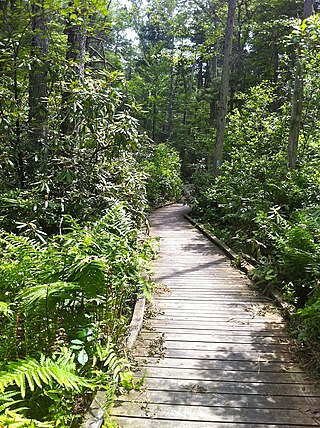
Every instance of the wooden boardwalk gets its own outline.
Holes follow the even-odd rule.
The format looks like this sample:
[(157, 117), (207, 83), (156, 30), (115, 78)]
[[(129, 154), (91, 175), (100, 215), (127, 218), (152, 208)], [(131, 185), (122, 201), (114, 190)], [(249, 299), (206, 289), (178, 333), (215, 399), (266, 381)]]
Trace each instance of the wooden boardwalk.
[(160, 236), (161, 246), (160, 256), (155, 265), (157, 283), (163, 284), (163, 292), (154, 298), (154, 316), (147, 321), (138, 341), (135, 352), (136, 359), (146, 371), (146, 379), (142, 390), (119, 398), (111, 412), (121, 428), (201, 428), (308, 427), (319, 426), (320, 404), (320, 395), (301, 368), (292, 360), (291, 349), (292, 345), (285, 333), (282, 318), (252, 288), (249, 281), (237, 270), (231, 266), (226, 256), (183, 218), (187, 208), (177, 204), (157, 210), (151, 219), (152, 235)]

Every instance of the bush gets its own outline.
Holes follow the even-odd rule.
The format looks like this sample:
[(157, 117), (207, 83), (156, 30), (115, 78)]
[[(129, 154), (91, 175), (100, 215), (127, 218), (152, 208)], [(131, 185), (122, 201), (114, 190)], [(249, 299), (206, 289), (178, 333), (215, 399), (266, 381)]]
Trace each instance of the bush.
[(182, 194), (182, 183), (180, 175), (180, 170), (181, 166), (178, 154), (173, 148), (165, 144), (159, 144), (154, 148), (154, 152), (149, 160), (145, 162), (144, 170), (148, 176), (147, 183), (147, 196), (150, 206), (155, 207), (160, 206), (167, 202), (173, 202), (180, 198)]

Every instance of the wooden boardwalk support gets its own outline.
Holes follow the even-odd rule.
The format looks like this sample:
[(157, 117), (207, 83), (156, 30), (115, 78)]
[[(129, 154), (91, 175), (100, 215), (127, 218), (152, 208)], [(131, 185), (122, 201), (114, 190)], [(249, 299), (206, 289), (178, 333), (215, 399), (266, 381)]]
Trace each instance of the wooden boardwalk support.
[(156, 210), (151, 219), (151, 231), (154, 236), (160, 236), (161, 247), (160, 256), (155, 265), (155, 278), (164, 290), (153, 300), (154, 316), (147, 320), (136, 345), (135, 356), (147, 374), (143, 389), (118, 398), (112, 410), (112, 416), (122, 428), (233, 428), (310, 427), (319, 426), (320, 404), (320, 394), (305, 373), (293, 359), (291, 349), (293, 345), (285, 332), (282, 317), (255, 292), (249, 280), (231, 265), (226, 256), (182, 217), (188, 208), (178, 204)]

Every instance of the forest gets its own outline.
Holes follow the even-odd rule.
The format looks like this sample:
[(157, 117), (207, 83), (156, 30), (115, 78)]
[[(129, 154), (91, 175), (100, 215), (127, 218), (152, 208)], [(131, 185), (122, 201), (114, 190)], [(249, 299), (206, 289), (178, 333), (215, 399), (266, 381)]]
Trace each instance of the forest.
[[(254, 267), (250, 277), (265, 294), (278, 289), (291, 308), (294, 334), (318, 371), (320, 366), (320, 108), (320, 1), (314, 0), (0, 0), (0, 322), (0, 427), (79, 427), (83, 414), (95, 390), (105, 388), (110, 406), (116, 393), (138, 387), (123, 343), (136, 297), (142, 294), (149, 296), (153, 288), (150, 263), (156, 254), (156, 243), (148, 237), (148, 215), (151, 210), (170, 202), (183, 200), (192, 207), (192, 217), (239, 253), (238, 266), (248, 260)], [(105, 426), (115, 426), (106, 419)]]

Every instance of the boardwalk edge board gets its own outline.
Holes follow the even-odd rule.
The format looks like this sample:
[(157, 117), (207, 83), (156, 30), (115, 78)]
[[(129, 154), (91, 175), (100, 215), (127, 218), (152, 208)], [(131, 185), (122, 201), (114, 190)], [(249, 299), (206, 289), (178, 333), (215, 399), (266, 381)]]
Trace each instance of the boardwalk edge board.
[[(212, 242), (217, 246), (232, 260), (239, 260), (240, 256), (236, 253), (222, 241), (214, 235), (210, 233), (194, 219), (187, 214), (183, 216), (187, 220), (198, 230)], [(270, 294), (272, 298), (278, 306), (282, 309), (285, 316), (290, 319), (294, 310), (293, 306), (283, 300), (280, 290), (274, 287), (270, 288)], [(245, 273), (248, 274), (253, 271), (254, 267), (253, 265), (246, 261), (242, 261), (241, 266), (238, 268)]]
[[(95, 395), (87, 412), (84, 417), (83, 424), (82, 422), (81, 428), (101, 428), (104, 422), (104, 409), (106, 401), (106, 391), (98, 391)], [(131, 350), (134, 345), (140, 331), (142, 327), (145, 309), (146, 299), (145, 295), (142, 295), (137, 298), (134, 309), (133, 314), (130, 325), (129, 324), (128, 335), (126, 341), (126, 348)]]

